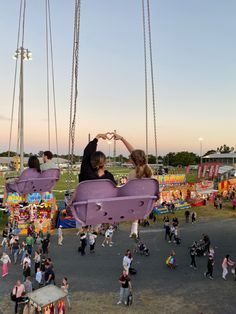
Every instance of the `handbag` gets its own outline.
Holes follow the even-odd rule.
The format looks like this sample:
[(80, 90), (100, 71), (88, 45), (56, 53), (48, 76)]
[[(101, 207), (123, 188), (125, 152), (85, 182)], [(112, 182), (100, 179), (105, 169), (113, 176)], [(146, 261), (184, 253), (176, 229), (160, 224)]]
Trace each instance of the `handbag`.
[(15, 295), (12, 290), (12, 293), (11, 291), (10, 297), (11, 301), (15, 302), (17, 298), (16, 295), (17, 295), (17, 291), (18, 287), (16, 287)]

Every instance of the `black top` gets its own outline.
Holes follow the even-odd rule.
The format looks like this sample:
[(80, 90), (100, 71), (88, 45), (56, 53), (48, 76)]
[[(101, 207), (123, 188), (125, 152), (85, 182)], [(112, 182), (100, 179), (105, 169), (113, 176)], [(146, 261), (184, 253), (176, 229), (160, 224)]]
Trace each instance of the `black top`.
[(91, 159), (91, 155), (96, 152), (98, 140), (96, 138), (94, 139), (88, 143), (89, 144), (85, 147), (82, 161), (81, 168), (79, 176), (79, 182), (81, 182), (87, 180), (105, 179), (109, 179), (110, 180), (116, 184), (114, 177), (109, 171), (105, 170), (105, 172), (103, 176), (98, 176), (97, 172), (92, 168), (90, 160)]

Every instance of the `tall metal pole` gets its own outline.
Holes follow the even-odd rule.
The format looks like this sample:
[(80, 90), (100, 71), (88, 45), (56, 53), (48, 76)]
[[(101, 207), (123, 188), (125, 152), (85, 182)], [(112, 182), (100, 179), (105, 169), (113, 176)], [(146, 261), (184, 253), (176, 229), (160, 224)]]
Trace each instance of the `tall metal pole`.
[[(116, 141), (114, 138), (114, 145), (113, 158), (113, 162), (116, 162)], [(114, 130), (114, 134), (116, 134), (116, 130)]]
[(23, 66), (24, 54), (24, 50), (22, 46), (20, 49), (20, 87), (19, 98), (20, 116), (20, 171), (22, 172), (24, 169), (24, 95), (23, 91), (24, 86), (23, 75)]

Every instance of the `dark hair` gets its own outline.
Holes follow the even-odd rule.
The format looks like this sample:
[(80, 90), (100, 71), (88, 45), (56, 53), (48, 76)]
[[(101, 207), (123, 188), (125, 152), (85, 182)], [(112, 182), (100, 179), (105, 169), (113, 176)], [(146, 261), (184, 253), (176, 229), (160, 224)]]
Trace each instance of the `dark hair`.
[(51, 151), (44, 151), (43, 155), (46, 156), (50, 161), (53, 157), (53, 155)]
[(35, 169), (39, 172), (41, 171), (40, 169), (40, 165), (39, 160), (37, 156), (33, 155), (34, 156), (30, 156), (28, 160), (28, 167), (31, 168)]
[(147, 159), (144, 151), (139, 149), (132, 151), (130, 157), (134, 164), (136, 169), (136, 178), (140, 179), (143, 178), (150, 178), (152, 175), (152, 171), (150, 167), (149, 167), (147, 163)]
[(90, 160), (92, 168), (97, 171), (101, 168), (103, 168), (105, 164), (106, 160), (106, 157), (104, 153), (100, 151), (95, 151), (97, 152), (93, 153)]

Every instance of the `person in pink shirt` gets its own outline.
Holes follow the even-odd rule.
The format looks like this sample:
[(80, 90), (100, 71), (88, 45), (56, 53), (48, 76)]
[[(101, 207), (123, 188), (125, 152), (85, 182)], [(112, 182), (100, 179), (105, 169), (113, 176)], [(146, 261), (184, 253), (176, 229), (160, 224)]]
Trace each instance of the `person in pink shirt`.
[(229, 258), (230, 256), (228, 253), (223, 260), (222, 265), (223, 272), (222, 273), (222, 277), (225, 281), (226, 279), (226, 277), (228, 273), (228, 266), (233, 266), (235, 263)]
[(12, 291), (12, 295), (16, 296), (15, 297), (15, 314), (19, 313), (18, 312), (18, 302), (20, 302), (23, 294), (24, 294), (25, 290), (25, 288), (24, 284), (22, 284), (20, 280), (18, 280)]

